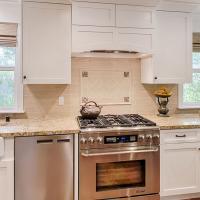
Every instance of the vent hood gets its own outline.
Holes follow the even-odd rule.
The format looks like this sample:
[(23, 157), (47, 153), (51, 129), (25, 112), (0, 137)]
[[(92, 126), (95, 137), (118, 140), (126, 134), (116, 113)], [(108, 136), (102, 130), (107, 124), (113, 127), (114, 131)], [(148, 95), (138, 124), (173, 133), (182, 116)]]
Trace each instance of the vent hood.
[(153, 54), (142, 53), (133, 51), (117, 50), (93, 50), (84, 52), (76, 53), (72, 53), (72, 57), (77, 57), (94, 58), (131, 58), (136, 59), (140, 58), (151, 57), (152, 55)]

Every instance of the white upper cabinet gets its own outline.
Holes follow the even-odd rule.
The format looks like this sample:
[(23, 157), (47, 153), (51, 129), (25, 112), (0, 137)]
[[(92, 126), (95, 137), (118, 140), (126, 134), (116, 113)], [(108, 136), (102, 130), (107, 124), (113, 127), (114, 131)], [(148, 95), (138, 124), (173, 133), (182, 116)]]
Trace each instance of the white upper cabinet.
[(117, 50), (132, 51), (143, 53), (151, 53), (153, 49), (153, 36), (154, 30), (152, 29), (145, 29), (127, 28), (117, 28), (116, 43), (116, 48)]
[(67, 4), (71, 4), (71, 0), (24, 0), (24, 2), (31, 2), (46, 3), (52, 3)]
[(119, 27), (124, 27), (131, 28), (129, 27), (138, 28), (154, 28), (154, 23), (155, 19), (154, 15), (153, 8), (149, 7), (133, 6), (127, 5), (116, 5), (116, 26)]
[(52, 4), (46, 3), (24, 2), (23, 7), (23, 69), (24, 83), (29, 84), (69, 84), (71, 81), (71, 5)]
[[(92, 2), (96, 3), (96, 2), (100, 3), (104, 3), (119, 4), (130, 5), (134, 5), (139, 6), (137, 5), (146, 6), (156, 6), (157, 4), (160, 0), (87, 0), (87, 2)], [(79, 2), (86, 2), (86, 0), (76, 0)], [(199, 0), (195, 0), (197, 1)]]
[(142, 83), (182, 83), (191, 81), (192, 75), (192, 19), (190, 13), (173, 12), (161, 11), (157, 11), (156, 16), (157, 21), (156, 24), (156, 31), (154, 43), (154, 52), (153, 57), (146, 58), (142, 60), (141, 79)]
[(97, 3), (77, 2), (73, 2), (72, 13), (72, 24), (76, 25), (95, 26), (115, 26), (115, 5), (113, 4), (101, 4)]
[(111, 27), (104, 27), (84, 26), (73, 26), (72, 29), (73, 34), (72, 41), (72, 52), (87, 52), (93, 50), (111, 50), (116, 47), (114, 47), (115, 35), (115, 29)]
[(96, 50), (115, 50), (132, 51), (144, 53), (152, 53), (153, 30), (154, 24), (154, 16), (153, 7), (135, 6), (122, 5), (97, 3), (77, 2), (73, 2), (72, 7), (72, 21), (73, 25), (72, 32), (72, 52), (77, 53)]

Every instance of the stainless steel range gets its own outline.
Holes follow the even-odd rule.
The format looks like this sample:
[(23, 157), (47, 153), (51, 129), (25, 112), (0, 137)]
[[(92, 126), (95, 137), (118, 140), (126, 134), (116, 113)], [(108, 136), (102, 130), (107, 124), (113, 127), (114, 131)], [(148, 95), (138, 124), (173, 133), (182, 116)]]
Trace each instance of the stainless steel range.
[(132, 115), (110, 115), (100, 116), (94, 120), (84, 119), (78, 116), (78, 120), (81, 130), (79, 138), (80, 147), (79, 154), (80, 163), (79, 161), (79, 194), (80, 200), (102, 200), (111, 199), (115, 200), (119, 199), (130, 200), (159, 200), (160, 182), (160, 150), (159, 146), (160, 142), (159, 135), (160, 137), (159, 130), (155, 123), (138, 115), (130, 114)]

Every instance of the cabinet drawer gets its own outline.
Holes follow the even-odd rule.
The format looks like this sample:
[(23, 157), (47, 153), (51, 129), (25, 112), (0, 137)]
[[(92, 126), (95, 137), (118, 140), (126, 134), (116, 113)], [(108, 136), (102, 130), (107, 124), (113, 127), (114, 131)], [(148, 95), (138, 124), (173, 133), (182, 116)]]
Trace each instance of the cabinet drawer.
[(194, 130), (190, 130), (180, 131), (176, 130), (178, 131), (174, 131), (166, 132), (168, 131), (163, 131), (163, 134), (161, 134), (161, 145), (162, 143), (164, 144), (168, 144), (185, 143), (197, 142), (199, 141), (199, 137), (198, 132)]
[(117, 39), (118, 49), (122, 50), (126, 50), (139, 52), (144, 53), (151, 53), (153, 48), (153, 33), (154, 31), (150, 29), (143, 29), (125, 28), (117, 28)]
[(94, 50), (110, 50), (113, 48), (114, 42), (115, 32), (114, 28), (98, 27), (78, 26), (73, 26), (72, 31), (72, 52), (84, 52)]
[(116, 10), (116, 23), (117, 27), (125, 27), (144, 28), (153, 28), (154, 26), (154, 22), (155, 14), (150, 6), (150, 8), (147, 7), (135, 6), (117, 5)]
[(72, 24), (76, 25), (95, 26), (115, 26), (115, 5), (113, 4), (107, 4), (93, 3), (77, 2), (73, 2), (72, 7)]

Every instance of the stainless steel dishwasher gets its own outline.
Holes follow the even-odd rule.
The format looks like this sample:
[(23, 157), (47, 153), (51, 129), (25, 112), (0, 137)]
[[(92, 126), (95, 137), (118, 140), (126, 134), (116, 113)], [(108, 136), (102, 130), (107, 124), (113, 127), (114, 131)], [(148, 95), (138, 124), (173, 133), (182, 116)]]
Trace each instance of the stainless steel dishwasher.
[(60, 136), (49, 136), (27, 137), (19, 137), (15, 139), (15, 200), (73, 200), (74, 192), (73, 185), (74, 187), (73, 180), (74, 169), (73, 161), (74, 148), (73, 146), (74, 140), (73, 135), (65, 136), (58, 135)]

